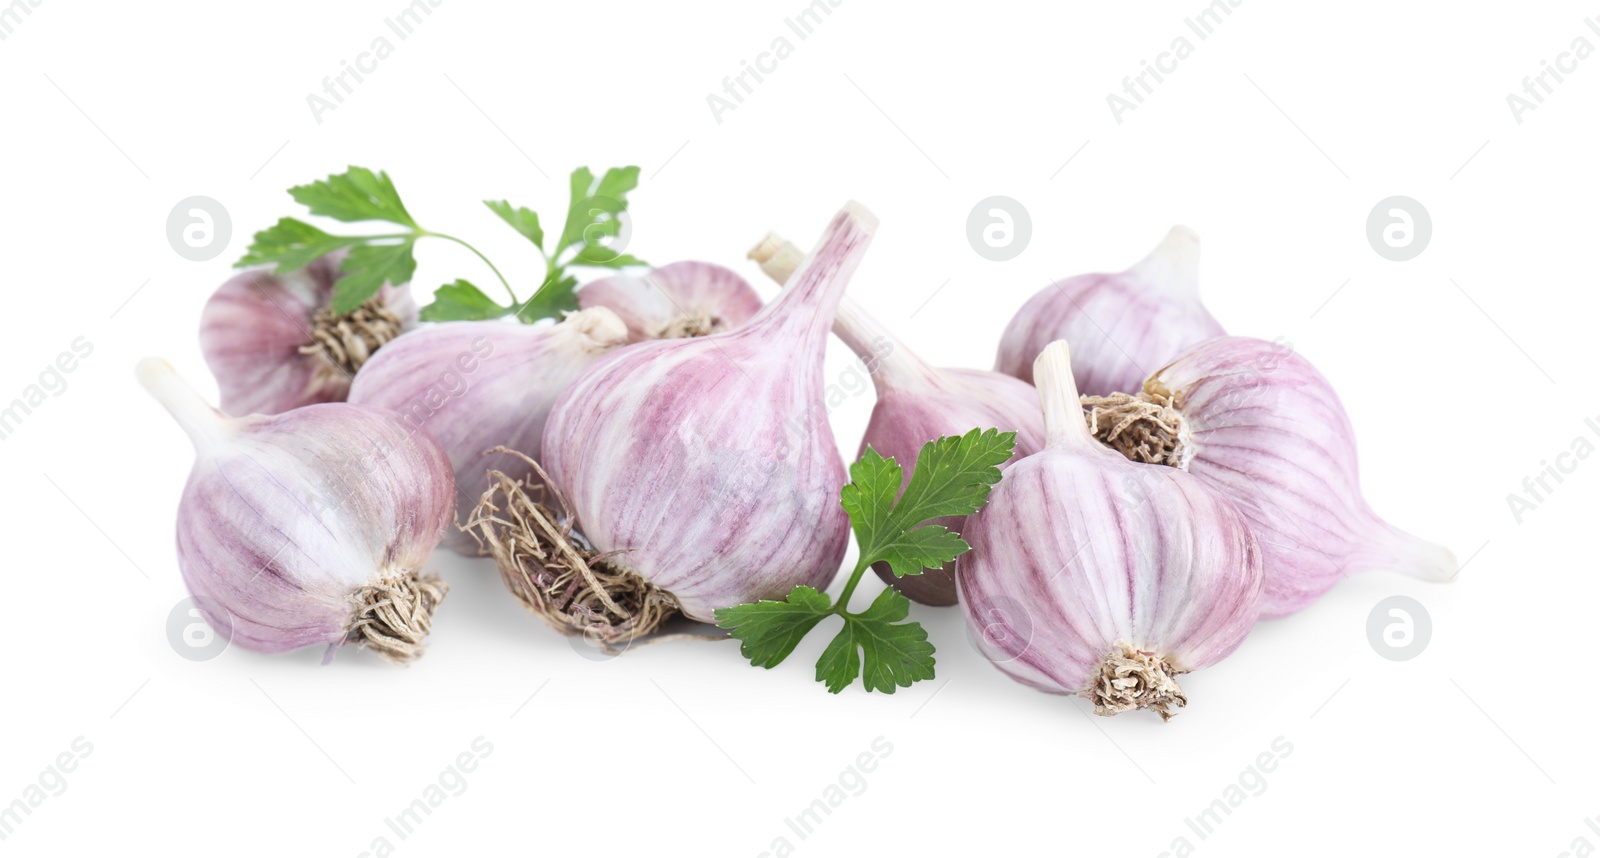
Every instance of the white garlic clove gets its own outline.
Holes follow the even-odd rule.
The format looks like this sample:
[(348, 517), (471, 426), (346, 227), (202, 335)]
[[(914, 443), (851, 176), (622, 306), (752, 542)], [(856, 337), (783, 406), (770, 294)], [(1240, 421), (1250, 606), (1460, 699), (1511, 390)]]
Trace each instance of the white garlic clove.
[(311, 403), (345, 401), (354, 374), (378, 348), (416, 325), (418, 310), (407, 285), (389, 286), (351, 313), (336, 317), (329, 308), (343, 252), (321, 256), (299, 271), (279, 276), (266, 269), (247, 270), (226, 281), (208, 300), (202, 314), (200, 333), (201, 350), (219, 385), (222, 409), (229, 414), (277, 414)]
[(1106, 395), (1119, 391), (1136, 390), (1149, 373), (1192, 345), (1226, 332), (1200, 301), (1198, 289), (1199, 236), (1184, 226), (1174, 226), (1158, 247), (1143, 260), (1125, 272), (1082, 274), (1054, 283), (1031, 298), (1009, 323), (1002, 337), (995, 369), (1031, 383), (1033, 362), (1042, 349), (1053, 340), (1065, 340), (1073, 345), (1073, 373), (1083, 395)]
[(776, 300), (743, 325), (731, 331), (692, 339), (656, 340), (618, 350), (590, 367), (559, 397), (546, 426), (543, 463), (557, 488), (566, 494), (577, 529), (611, 569), (648, 583), (651, 599), (666, 600), (694, 620), (713, 622), (715, 609), (785, 596), (796, 585), (824, 588), (835, 575), (848, 545), (849, 521), (838, 500), (847, 476), (826, 416), (823, 360), (828, 330), (841, 295), (876, 229), (876, 218), (852, 202), (834, 217), (820, 242)]
[(734, 329), (743, 324), (761, 310), (762, 302), (755, 290), (738, 274), (719, 265), (696, 261), (683, 261), (656, 268), (644, 275), (618, 274), (583, 285), (576, 292), (579, 304), (583, 308), (606, 307), (618, 314), (627, 327), (630, 342), (702, 336)]
[(1258, 617), (1262, 584), (1262, 560), (1256, 541), (1238, 510), (1183, 470), (1131, 462), (1094, 440), (1083, 419), (1065, 342), (1056, 342), (1042, 351), (1034, 370), (1048, 432), (1047, 448), (1008, 467), (985, 507), (969, 519), (962, 535), (973, 548), (957, 561), (957, 582), (969, 629), (996, 666), (1020, 682), (1051, 693), (1084, 695), (1103, 716), (1147, 707), (1168, 718), (1187, 701), (1175, 677), (1213, 665), (1238, 647)]
[(414, 431), (386, 410), (343, 403), (316, 404), (278, 415), (229, 418), (212, 408), (180, 380), (166, 362), (150, 357), (138, 364), (138, 379), (191, 436), (197, 456), (178, 509), (177, 561), (187, 587), (214, 628), (231, 631), (231, 641), (249, 650), (274, 653), (315, 645), (360, 644), (392, 662), (405, 663), (421, 655), (434, 610), (449, 588), (421, 567), (443, 535), (453, 508), (453, 480), (445, 453), (427, 433)]
[(1137, 394), (1104, 400), (1087, 398), (1084, 405), (1108, 416), (1096, 422), (1096, 435), (1126, 455), (1141, 456), (1143, 448), (1166, 447), (1200, 480), (1231, 500), (1249, 521), (1263, 551), (1266, 573), (1262, 617), (1277, 618), (1303, 610), (1345, 576), (1382, 568), (1427, 581), (1450, 581), (1459, 568), (1452, 552), (1395, 528), (1373, 512), (1361, 493), (1354, 431), (1340, 400), (1324, 376), (1285, 344), (1238, 336), (1210, 340), (1187, 350), (1148, 379)]
[[(415, 430), (427, 430), (441, 443), (451, 460), (457, 486), (457, 523), (464, 526), (489, 484), (487, 473), (494, 469), (520, 480), (533, 474), (524, 461), (510, 454), (485, 452), (501, 445), (539, 460), (546, 419), (557, 396), (575, 376), (601, 356), (627, 342), (628, 331), (616, 314), (602, 306), (572, 313), (557, 324), (532, 326), (495, 320), (444, 323), (409, 332), (383, 347), (356, 375), (348, 401), (390, 409)], [(469, 534), (451, 527), (444, 545), (464, 554), (478, 555), (479, 543)]]
[[(975, 427), (1017, 432), (1013, 461), (1041, 450), (1044, 444), (1044, 427), (1037, 394), (1032, 385), (1001, 373), (978, 370), (935, 368), (926, 363), (848, 296), (841, 300), (832, 331), (860, 358), (874, 382), (877, 399), (857, 455), (870, 448), (903, 464), (903, 483), (909, 483), (921, 447), (939, 437), (963, 435)], [(919, 603), (937, 606), (955, 605), (957, 599), (953, 564), (915, 576), (896, 577), (885, 562), (872, 567), (880, 578)], [(785, 283), (803, 256), (797, 247), (771, 232), (749, 254), (776, 282)], [(962, 516), (931, 521), (960, 533), (964, 526)]]

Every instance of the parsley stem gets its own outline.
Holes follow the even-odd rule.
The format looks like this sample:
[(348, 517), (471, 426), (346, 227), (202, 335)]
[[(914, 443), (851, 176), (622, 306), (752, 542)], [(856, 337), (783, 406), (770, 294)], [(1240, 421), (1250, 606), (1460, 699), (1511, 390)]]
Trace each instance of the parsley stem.
[(420, 234), (448, 240), (463, 246), (474, 254), (489, 267), (502, 284), (510, 297), (513, 305), (520, 303), (514, 291), (499, 270), (487, 257), (466, 241), (450, 235), (430, 231), (422, 230)]
[(843, 616), (852, 614), (847, 608), (852, 595), (863, 576), (870, 563), (864, 558), (855, 567), (846, 586), (835, 603), (835, 611)]

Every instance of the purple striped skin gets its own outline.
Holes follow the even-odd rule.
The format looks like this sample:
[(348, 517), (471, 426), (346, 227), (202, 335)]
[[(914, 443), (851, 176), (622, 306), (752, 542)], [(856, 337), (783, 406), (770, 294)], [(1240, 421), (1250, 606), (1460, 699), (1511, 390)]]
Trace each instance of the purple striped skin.
[[(607, 308), (580, 310), (557, 324), (533, 326), (499, 320), (444, 323), (409, 332), (385, 345), (359, 371), (350, 391), (350, 402), (386, 408), (398, 414), (413, 432), (431, 433), (447, 451), (455, 475), (457, 524), (465, 523), (488, 485), (487, 471), (494, 468), (520, 480), (532, 474), (523, 460), (503, 453), (484, 455), (491, 447), (506, 446), (539, 461), (546, 421), (556, 398), (579, 373), (607, 352), (625, 344), (628, 332), (618, 317)], [(467, 556), (478, 556), (478, 543), (471, 535), (451, 526), (443, 545)]]
[[(200, 328), (200, 345), (207, 364), (218, 381), (222, 409), (229, 414), (277, 414), (312, 403), (345, 401), (351, 380), (343, 371), (329, 369), (319, 356), (300, 354), (298, 349), (309, 342), (315, 312), (330, 303), (343, 251), (317, 258), (301, 271), (278, 276), (265, 269), (248, 270), (233, 277), (216, 290), (203, 309)], [(389, 308), (409, 327), (415, 324), (418, 311), (406, 285), (382, 289)]]
[[(1134, 463), (1094, 441), (1083, 424), (1063, 344), (1040, 355), (1040, 392), (1050, 433), (1047, 448), (1010, 466), (984, 508), (969, 518), (965, 537), (973, 549), (957, 560), (958, 588), (971, 633), (989, 644), (984, 653), (1017, 681), (1050, 693), (1079, 694), (1090, 689), (1103, 661), (1121, 642), (1158, 655), (1177, 671), (1194, 671), (1214, 664), (1238, 648), (1257, 619), (1262, 583), (1261, 557), (1250, 530), (1234, 507), (1191, 476), (1175, 469)], [(995, 623), (1002, 623), (1009, 634), (994, 634)], [(1041, 366), (1053, 358), (1060, 368)]]
[(865, 251), (877, 224), (870, 214), (851, 203), (832, 220), (822, 240), (778, 298), (738, 330), (704, 337), (653, 341), (617, 350), (589, 367), (558, 399), (545, 429), (543, 465), (571, 501), (578, 528), (599, 551), (618, 551), (612, 560), (675, 595), (687, 617), (712, 622), (715, 610), (762, 599), (780, 599), (798, 584), (824, 589), (836, 574), (847, 547), (850, 523), (839, 502), (839, 492), (848, 479), (826, 416), (823, 362), (826, 339), (838, 300)]
[(617, 313), (627, 327), (631, 344), (656, 339), (663, 328), (680, 318), (703, 313), (720, 323), (719, 331), (731, 330), (745, 323), (759, 312), (762, 306), (761, 298), (743, 277), (727, 268), (707, 262), (683, 261), (653, 269), (647, 275), (619, 274), (583, 285), (576, 292), (580, 308), (603, 306)]
[(1032, 383), (1034, 360), (1046, 345), (1058, 339), (1072, 343), (1074, 376), (1081, 394), (1103, 396), (1115, 392), (1136, 391), (1150, 372), (1168, 362), (1187, 347), (1226, 333), (1201, 302), (1198, 291), (1199, 238), (1185, 227), (1175, 226), (1151, 254), (1128, 270), (1117, 274), (1083, 274), (1060, 281), (1034, 295), (1011, 320), (1002, 337), (995, 369)]
[[(871, 447), (884, 457), (893, 457), (903, 468), (903, 488), (909, 481), (922, 446), (942, 436), (962, 435), (975, 428), (1018, 432), (1013, 462), (1041, 450), (1044, 444), (1044, 425), (1033, 385), (1005, 375), (981, 370), (941, 369), (929, 366), (854, 302), (844, 299), (835, 318), (834, 331), (869, 368), (878, 397), (857, 455)], [(936, 606), (956, 605), (954, 563), (918, 575), (896, 578), (886, 562), (872, 566), (879, 578), (919, 603)], [(965, 517), (946, 517), (931, 521), (960, 533), (965, 529)]]
[(1346, 412), (1330, 384), (1308, 361), (1279, 344), (1243, 337), (1226, 337), (1197, 345), (1157, 372), (1149, 382), (1172, 392), (1197, 444), (1188, 472), (1233, 502), (1250, 523), (1265, 557), (1266, 581), (1262, 615), (1267, 618), (1285, 617), (1309, 606), (1347, 574), (1386, 568), (1423, 580), (1448, 581), (1459, 569), (1452, 552), (1394, 528), (1374, 513), (1361, 494), (1354, 432)]
[(231, 614), (232, 642), (252, 651), (276, 653), (314, 645), (339, 645), (347, 639), (356, 591), (392, 573), (419, 570), (443, 535), (453, 509), (453, 481), (445, 451), (427, 433), (414, 433), (390, 412), (371, 407), (338, 403), (312, 405), (281, 415), (228, 418), (206, 405), (160, 361), (148, 360), (140, 365), (140, 377), (195, 441), (197, 456), (178, 509), (177, 558), (186, 586), (204, 611), (217, 606)]

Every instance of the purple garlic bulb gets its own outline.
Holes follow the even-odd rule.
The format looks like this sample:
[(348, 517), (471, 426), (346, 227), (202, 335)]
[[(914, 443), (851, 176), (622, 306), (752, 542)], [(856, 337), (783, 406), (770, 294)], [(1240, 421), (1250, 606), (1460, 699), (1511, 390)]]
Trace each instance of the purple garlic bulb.
[(740, 276), (727, 268), (707, 262), (683, 261), (656, 268), (643, 275), (619, 274), (585, 284), (575, 293), (582, 308), (603, 306), (617, 313), (627, 327), (630, 342), (703, 336), (738, 328), (761, 310), (762, 302), (755, 290)]
[(207, 623), (246, 649), (270, 654), (319, 644), (329, 647), (328, 656), (345, 643), (357, 643), (391, 662), (404, 663), (421, 656), (435, 609), (449, 588), (436, 576), (421, 569), (443, 534), (453, 510), (453, 481), (447, 457), (436, 441), (382, 409), (341, 403), (311, 405), (281, 415), (229, 418), (207, 404), (162, 360), (148, 357), (137, 366), (138, 379), (178, 422), (194, 443), (197, 456), (178, 508), (177, 559), (183, 579)]
[[(975, 427), (1017, 432), (1013, 461), (1041, 450), (1044, 444), (1044, 426), (1037, 393), (1030, 384), (1000, 373), (978, 370), (936, 368), (923, 361), (852, 300), (845, 296), (834, 319), (833, 332), (861, 359), (873, 379), (877, 400), (857, 454), (869, 447), (903, 464), (903, 483), (909, 483), (921, 446), (940, 437), (963, 435)], [(953, 563), (915, 576), (896, 577), (886, 562), (872, 566), (878, 577), (917, 602), (938, 607), (957, 604)], [(767, 236), (750, 254), (775, 281), (785, 283), (802, 256), (797, 248), (774, 233)], [(959, 533), (964, 530), (964, 517), (945, 517), (930, 521)]]
[(200, 342), (205, 359), (219, 383), (222, 410), (229, 414), (278, 414), (307, 404), (345, 401), (353, 376), (378, 348), (416, 325), (418, 311), (406, 285), (388, 286), (349, 314), (335, 316), (330, 306), (343, 252), (321, 256), (299, 271), (278, 276), (265, 269), (246, 270), (223, 283), (206, 303), (201, 317)]
[(1310, 363), (1283, 344), (1242, 337), (1224, 337), (1189, 348), (1135, 389), (1140, 393), (1085, 398), (1084, 403), (1095, 436), (1132, 459), (1180, 466), (1233, 503), (1250, 523), (1262, 550), (1266, 577), (1261, 616), (1275, 619), (1303, 610), (1346, 575), (1383, 568), (1428, 581), (1451, 581), (1459, 567), (1451, 551), (1396, 529), (1373, 512), (1360, 491), (1355, 437), (1347, 414), (1329, 383)]
[[(405, 334), (387, 346), (358, 371), (350, 391), (349, 402), (386, 408), (398, 414), (414, 432), (426, 429), (441, 443), (450, 458), (457, 487), (457, 523), (464, 526), (488, 485), (487, 472), (495, 469), (519, 479), (533, 474), (524, 460), (507, 453), (485, 453), (500, 445), (539, 460), (545, 423), (555, 399), (577, 374), (605, 353), (624, 344), (629, 333), (616, 314), (602, 306), (573, 313), (557, 324), (532, 326), (491, 320), (436, 324)], [(462, 554), (477, 555), (478, 543), (471, 535), (451, 527), (444, 544)]]
[(1201, 302), (1198, 291), (1199, 236), (1184, 226), (1174, 226), (1158, 247), (1135, 266), (1118, 274), (1082, 274), (1054, 283), (1031, 298), (1012, 319), (1002, 337), (995, 369), (1031, 383), (1033, 362), (1044, 346), (1057, 339), (1072, 343), (1073, 369), (1079, 390), (1089, 396), (1136, 389), (1148, 374), (1194, 344), (1226, 333)]
[(713, 622), (715, 609), (786, 595), (797, 584), (824, 589), (837, 572), (847, 546), (850, 525), (838, 497), (848, 478), (827, 420), (823, 371), (824, 350), (835, 309), (875, 230), (876, 218), (852, 202), (833, 218), (817, 248), (802, 263), (779, 297), (739, 328), (703, 337), (652, 341), (623, 348), (593, 364), (559, 398), (546, 425), (542, 463), (569, 506), (574, 527), (613, 575), (647, 585), (649, 604), (667, 604), (696, 621)]
[(1168, 719), (1187, 700), (1175, 677), (1216, 663), (1239, 647), (1259, 616), (1263, 562), (1255, 540), (1240, 513), (1227, 501), (1179, 469), (1131, 462), (1095, 441), (1083, 420), (1065, 341), (1047, 345), (1033, 368), (1049, 439), (1043, 451), (1012, 464), (982, 510), (969, 518), (962, 534), (972, 549), (957, 561), (957, 580), (968, 625), (989, 658), (1014, 679), (1049, 693), (1084, 695), (1102, 716), (1148, 707)]

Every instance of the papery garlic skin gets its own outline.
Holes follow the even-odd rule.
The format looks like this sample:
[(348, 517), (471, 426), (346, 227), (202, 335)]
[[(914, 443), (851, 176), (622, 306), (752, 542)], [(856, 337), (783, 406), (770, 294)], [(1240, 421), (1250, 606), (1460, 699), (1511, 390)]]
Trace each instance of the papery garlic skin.
[(1262, 617), (1278, 618), (1303, 610), (1345, 576), (1384, 568), (1427, 581), (1451, 581), (1459, 568), (1452, 552), (1399, 530), (1374, 513), (1361, 493), (1354, 431), (1342, 404), (1326, 378), (1304, 358), (1283, 344), (1243, 337), (1226, 337), (1195, 346), (1155, 373), (1143, 386), (1145, 393), (1169, 397), (1184, 421), (1194, 449), (1188, 454), (1188, 472), (1231, 500), (1249, 522), (1262, 548), (1266, 573)]
[(969, 518), (963, 536), (973, 548), (957, 560), (957, 581), (969, 628), (998, 667), (1018, 681), (1047, 692), (1082, 695), (1094, 701), (1099, 715), (1150, 707), (1166, 717), (1186, 700), (1174, 677), (1213, 665), (1238, 648), (1258, 617), (1262, 582), (1261, 556), (1248, 526), (1231, 504), (1180, 469), (1134, 463), (1094, 441), (1083, 422), (1065, 343), (1057, 342), (1042, 353), (1034, 370), (1050, 436), (1044, 451), (1010, 465), (984, 508)]
[(407, 285), (387, 286), (355, 312), (342, 317), (334, 316), (329, 308), (343, 252), (321, 256), (299, 271), (278, 276), (265, 269), (246, 270), (225, 282), (207, 301), (201, 317), (200, 342), (205, 359), (219, 383), (222, 410), (230, 414), (275, 414), (312, 403), (345, 401), (354, 372), (383, 344), (416, 325), (418, 310)]
[[(873, 379), (877, 399), (857, 454), (870, 448), (902, 465), (904, 485), (910, 481), (918, 455), (925, 444), (941, 437), (963, 435), (975, 427), (1017, 432), (1013, 461), (1042, 450), (1045, 437), (1038, 396), (1032, 385), (1001, 373), (978, 370), (936, 368), (926, 363), (855, 302), (847, 297), (841, 299), (832, 331), (859, 357)], [(872, 569), (881, 579), (919, 603), (936, 606), (953, 606), (957, 600), (953, 563), (915, 576), (895, 577), (888, 563), (876, 563)], [(749, 253), (776, 282), (785, 283), (802, 256), (797, 249), (772, 232)], [(964, 529), (964, 517), (945, 517), (930, 521), (959, 533)]]
[(228, 418), (203, 402), (162, 360), (147, 357), (138, 367), (139, 381), (170, 411), (195, 443), (196, 459), (178, 508), (177, 562), (189, 591), (213, 628), (231, 630), (231, 641), (249, 650), (276, 653), (313, 645), (362, 644), (387, 659), (401, 664), (420, 655), (433, 610), (448, 588), (420, 570), (448, 525), (454, 505), (453, 479), (446, 454), (428, 434), (413, 432), (395, 416), (378, 408), (340, 403), (310, 405), (282, 415)]
[(876, 229), (875, 217), (851, 203), (833, 219), (816, 250), (802, 264), (780, 296), (738, 329), (705, 337), (652, 341), (618, 350), (592, 365), (560, 396), (545, 428), (543, 465), (569, 500), (579, 530), (598, 552), (617, 552), (608, 560), (670, 594), (686, 616), (711, 623), (716, 609), (763, 599), (780, 599), (798, 584), (824, 589), (838, 570), (848, 543), (849, 521), (838, 500), (847, 475), (827, 421), (823, 372), (824, 347), (837, 302)]
[[(628, 331), (619, 317), (604, 306), (575, 312), (554, 325), (525, 325), (491, 320), (436, 324), (405, 334), (384, 347), (358, 372), (350, 391), (349, 402), (386, 408), (398, 414), (414, 431), (429, 431), (447, 451), (455, 474), (458, 524), (465, 524), (488, 484), (487, 471), (498, 470), (521, 480), (532, 472), (520, 458), (504, 453), (484, 454), (500, 445), (539, 460), (546, 419), (558, 395), (581, 372), (601, 356), (627, 342)], [(477, 555), (479, 543), (468, 534), (452, 526), (444, 545), (464, 554)]]
[(1083, 395), (1106, 395), (1113, 392), (1136, 390), (1149, 373), (1194, 344), (1226, 333), (1201, 302), (1198, 290), (1199, 236), (1184, 226), (1174, 226), (1158, 247), (1136, 265), (1121, 273), (1080, 274), (1052, 284), (1032, 297), (1011, 320), (1002, 337), (995, 369), (1032, 383), (1032, 363), (1043, 348), (1052, 341), (1065, 340), (1073, 345), (1073, 374)]
[(762, 302), (757, 292), (738, 274), (722, 266), (700, 261), (683, 261), (656, 268), (645, 274), (618, 274), (583, 285), (575, 292), (581, 308), (605, 307), (616, 313), (627, 327), (630, 342), (700, 336), (731, 330), (745, 323), (760, 311)]

